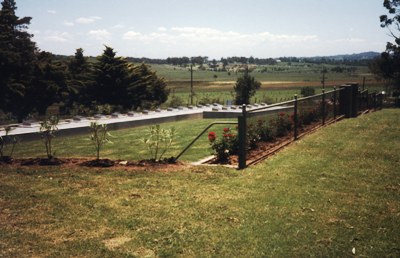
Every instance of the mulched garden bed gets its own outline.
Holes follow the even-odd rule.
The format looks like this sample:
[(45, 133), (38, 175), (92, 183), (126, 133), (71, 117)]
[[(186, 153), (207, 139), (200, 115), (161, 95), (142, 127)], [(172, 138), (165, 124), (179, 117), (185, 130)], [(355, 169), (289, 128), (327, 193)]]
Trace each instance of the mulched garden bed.
[(25, 159), (10, 159), (4, 160), (0, 159), (0, 166), (19, 167), (48, 167), (50, 166), (68, 168), (74, 168), (78, 169), (79, 167), (96, 168), (100, 169), (105, 168), (113, 170), (126, 170), (133, 171), (137, 170), (144, 171), (162, 171), (166, 172), (171, 171), (175, 171), (179, 168), (187, 166), (186, 164), (178, 161), (174, 163), (172, 158), (159, 161), (151, 160), (132, 161), (122, 160), (100, 159), (99, 160), (87, 158), (54, 158), (50, 159), (44, 158), (29, 158)]
[[(286, 146), (294, 142), (294, 133), (292, 130), (289, 134), (283, 137), (276, 138), (274, 141), (268, 142), (261, 142), (257, 143), (257, 147), (248, 151), (247, 156), (247, 163), (246, 161), (247, 166), (256, 164), (264, 160), (273, 155)], [(341, 116), (335, 120), (333, 119), (326, 121), (325, 125), (322, 125), (321, 122), (318, 122), (299, 128), (298, 133), (298, 139), (317, 130), (322, 127), (331, 124), (343, 118)], [(213, 165), (225, 165), (231, 167), (238, 167), (238, 155), (231, 155), (227, 161), (219, 162), (216, 157), (210, 159), (204, 162), (204, 164)]]

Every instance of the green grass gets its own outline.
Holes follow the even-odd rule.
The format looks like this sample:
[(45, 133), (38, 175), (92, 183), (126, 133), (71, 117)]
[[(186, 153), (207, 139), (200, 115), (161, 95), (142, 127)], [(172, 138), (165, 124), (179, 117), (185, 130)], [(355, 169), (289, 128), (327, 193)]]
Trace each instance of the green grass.
[(400, 170), (400, 135), (398, 129), (400, 122), (400, 110), (391, 109), (377, 112), (354, 119), (345, 120), (320, 130), (298, 141), (263, 163), (242, 171), (219, 167), (186, 167), (168, 172), (74, 168), (12, 167), (2, 166), (0, 172), (0, 256), (9, 257), (145, 257), (316, 257), (351, 257), (353, 248), (357, 257), (398, 257), (400, 253)]
[[(149, 125), (135, 128), (112, 131), (110, 130), (112, 143), (104, 145), (100, 153), (100, 158), (107, 158), (125, 160), (139, 160), (152, 158), (146, 145), (142, 141), (149, 127)], [(161, 127), (167, 128), (175, 127), (177, 134), (174, 143), (164, 156), (165, 157), (177, 156), (181, 151), (211, 123), (216, 120), (202, 119), (191, 120), (162, 124)], [(95, 158), (96, 154), (94, 146), (90, 139), (90, 134), (88, 128), (88, 134), (84, 135), (69, 137), (57, 137), (53, 139), (53, 148), (56, 152), (56, 157), (70, 158), (79, 157), (86, 157)], [(17, 145), (14, 153), (14, 157), (19, 158), (46, 157), (44, 141), (37, 140), (36, 141), (22, 142)], [(212, 153), (207, 137), (206, 133), (181, 158), (181, 160), (190, 161), (196, 161), (208, 156)], [(218, 130), (222, 131), (223, 125), (217, 125), (209, 130)], [(218, 121), (235, 121), (233, 120), (224, 120), (222, 119)]]

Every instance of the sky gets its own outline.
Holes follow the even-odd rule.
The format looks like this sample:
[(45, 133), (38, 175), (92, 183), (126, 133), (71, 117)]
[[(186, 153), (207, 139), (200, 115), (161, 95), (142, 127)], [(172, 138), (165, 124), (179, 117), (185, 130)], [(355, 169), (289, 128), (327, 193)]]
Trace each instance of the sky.
[(263, 58), (288, 56), (303, 57), (358, 53), (368, 51), (384, 52), (386, 42), (394, 40), (388, 35), (388, 30), (380, 27), (379, 16), (387, 13), (382, 0), (221, 0), (117, 0), (113, 1), (93, 0), (16, 0), (17, 8), (16, 14), (20, 17), (28, 16), (33, 17), (28, 31), (34, 35), (33, 39), (41, 50), (64, 55), (73, 55), (77, 48), (83, 48), (85, 56), (97, 56), (102, 54), (106, 45), (112, 47), (119, 56), (158, 58), (204, 56), (217, 59), (224, 57), (239, 56)]

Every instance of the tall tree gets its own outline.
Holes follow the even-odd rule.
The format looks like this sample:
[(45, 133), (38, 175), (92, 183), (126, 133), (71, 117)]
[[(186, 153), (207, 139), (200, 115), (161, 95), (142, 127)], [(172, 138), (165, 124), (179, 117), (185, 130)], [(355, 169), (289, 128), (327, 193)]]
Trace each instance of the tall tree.
[(69, 75), (70, 77), (68, 81), (70, 92), (69, 98), (65, 102), (64, 104), (67, 109), (75, 103), (89, 105), (88, 100), (89, 99), (87, 90), (89, 86), (93, 83), (93, 72), (89, 63), (83, 53), (84, 52), (82, 48), (77, 48), (74, 57), (69, 61), (68, 65)]
[(141, 65), (132, 67), (132, 73), (131, 82), (129, 88), (129, 94), (134, 101), (132, 108), (139, 108), (137, 107), (146, 108), (155, 107), (165, 102), (168, 98), (169, 92), (166, 88), (166, 83), (164, 78), (160, 78), (146, 65), (143, 62)]
[(400, 91), (400, 0), (383, 0), (383, 6), (388, 10), (388, 14), (382, 15), (380, 17), (381, 27), (388, 29), (389, 33), (394, 39), (394, 43), (390, 42), (387, 42), (386, 51), (381, 54), (381, 56), (374, 60), (370, 66), (371, 71), (377, 75), (378, 77), (387, 81), (393, 86), (393, 90)]
[(19, 18), (16, 14), (17, 7), (14, 0), (5, 0), (1, 3), (2, 7), (0, 11), (0, 98), (0, 109), (6, 112), (10, 112), (17, 116), (19, 121), (29, 112), (29, 109), (23, 105), (23, 99), (30, 82), (33, 65), (35, 58), (36, 44), (31, 40), (32, 36), (26, 30), (30, 23), (31, 17), (27, 17)]
[(249, 74), (249, 70), (246, 68), (245, 72), (242, 76), (238, 78), (234, 88), (235, 94), (236, 92), (235, 102), (237, 105), (248, 104), (250, 103), (250, 99), (256, 92), (261, 86), (261, 83), (255, 80), (256, 79)]
[(67, 65), (61, 61), (54, 60), (54, 54), (43, 51), (37, 54), (37, 60), (34, 65), (33, 78), (27, 91), (24, 99), (26, 104), (31, 110), (35, 109), (40, 115), (45, 115), (48, 107), (54, 103), (64, 102), (70, 97), (70, 89), (67, 84)]
[(131, 107), (131, 101), (128, 96), (127, 91), (130, 81), (130, 73), (128, 63), (124, 58), (116, 57), (116, 52), (110, 47), (106, 46), (106, 47), (102, 55), (97, 58), (98, 62), (94, 66), (94, 84), (89, 88), (89, 93), (93, 99), (92, 100), (100, 104), (122, 105), (125, 109)]

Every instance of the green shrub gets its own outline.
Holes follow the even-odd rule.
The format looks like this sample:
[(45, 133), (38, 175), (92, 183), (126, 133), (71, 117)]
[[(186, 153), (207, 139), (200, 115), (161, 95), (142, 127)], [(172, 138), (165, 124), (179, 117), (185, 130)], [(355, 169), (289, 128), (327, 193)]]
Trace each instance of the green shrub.
[(306, 87), (302, 87), (301, 90), (301, 95), (304, 97), (312, 96), (315, 95), (315, 88), (308, 86), (304, 86)]
[(45, 119), (44, 121), (40, 122), (40, 130), (41, 136), (44, 142), (48, 159), (51, 159), (55, 157), (55, 151), (53, 151), (52, 141), (55, 136), (55, 132), (59, 130), (57, 126), (59, 122), (59, 117), (57, 116), (52, 116), (50, 117)]
[(111, 135), (108, 131), (107, 126), (106, 124), (100, 124), (96, 122), (91, 122), (90, 126), (91, 134), (90, 139), (94, 145), (95, 146), (96, 154), (96, 159), (99, 160), (100, 158), (100, 151), (103, 146), (107, 143), (112, 143), (110, 139)]
[(213, 132), (209, 132), (208, 137), (211, 147), (219, 162), (224, 162), (228, 161), (230, 155), (234, 155), (238, 153), (239, 146), (237, 134), (234, 134), (230, 128), (224, 128), (222, 133), (222, 137), (217, 137), (216, 133), (212, 131)]
[(176, 132), (175, 128), (166, 129), (161, 127), (160, 125), (157, 125), (149, 127), (145, 136), (142, 140), (143, 143), (146, 144), (151, 156), (154, 161), (160, 161), (165, 153), (168, 151), (173, 144), (174, 137), (176, 136)]

